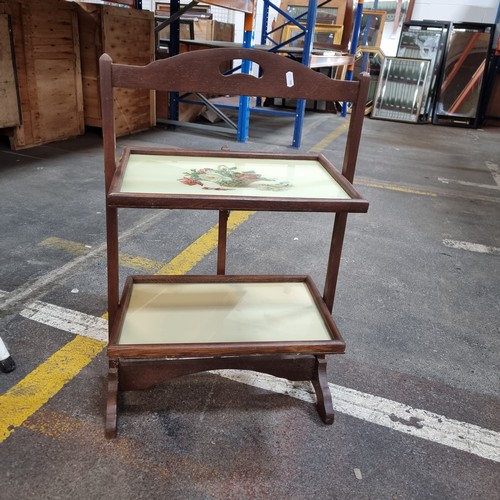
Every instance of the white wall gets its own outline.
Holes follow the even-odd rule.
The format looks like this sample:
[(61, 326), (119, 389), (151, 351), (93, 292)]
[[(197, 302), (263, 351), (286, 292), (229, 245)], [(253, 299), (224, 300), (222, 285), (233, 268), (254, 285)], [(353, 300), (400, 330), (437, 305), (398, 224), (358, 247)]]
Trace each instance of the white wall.
[(413, 11), (412, 20), (437, 20), (459, 22), (469, 22), (494, 23), (499, 5), (499, 0), (415, 0), (414, 10)]

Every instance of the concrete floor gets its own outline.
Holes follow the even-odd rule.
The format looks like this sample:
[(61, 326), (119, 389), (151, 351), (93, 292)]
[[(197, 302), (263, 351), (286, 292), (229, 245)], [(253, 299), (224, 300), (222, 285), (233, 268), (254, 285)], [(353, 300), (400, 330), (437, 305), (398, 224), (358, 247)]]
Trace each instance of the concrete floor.
[[(347, 354), (329, 358), (329, 379), (337, 412), (333, 427), (322, 424), (315, 410), (308, 385), (249, 375), (207, 373), (180, 379), (148, 391), (127, 394), (120, 400), (119, 438), (105, 441), (103, 419), (107, 363), (103, 343), (76, 334), (87, 325), (103, 330), (101, 316), (106, 312), (104, 220), (101, 138), (94, 130), (77, 139), (12, 153), (5, 141), (0, 147), (1, 252), (0, 257), (0, 334), (18, 365), (14, 372), (0, 375), (0, 497), (22, 499), (202, 499), (206, 498), (445, 499), (498, 499), (500, 469), (499, 344), (500, 322), (500, 165), (499, 128), (472, 129), (414, 125), (366, 119), (355, 185), (370, 202), (369, 213), (350, 216), (334, 314), (347, 343)], [(229, 237), (228, 273), (309, 273), (322, 287), (331, 214), (257, 214), (239, 226)], [(134, 272), (154, 272), (155, 267), (171, 260), (216, 223), (216, 215), (209, 212), (121, 211), (122, 252), (136, 258)], [(274, 151), (290, 151), (291, 125), (285, 120), (259, 119), (252, 121), (250, 141), (243, 145), (225, 136), (181, 128), (174, 131), (155, 130), (121, 139), (118, 144)], [(302, 151), (309, 151), (327, 136), (331, 138), (322, 152), (335, 162), (339, 157), (344, 136), (333, 139), (343, 118), (319, 113), (306, 115)], [(212, 253), (196, 255), (190, 273), (213, 273), (215, 259)]]

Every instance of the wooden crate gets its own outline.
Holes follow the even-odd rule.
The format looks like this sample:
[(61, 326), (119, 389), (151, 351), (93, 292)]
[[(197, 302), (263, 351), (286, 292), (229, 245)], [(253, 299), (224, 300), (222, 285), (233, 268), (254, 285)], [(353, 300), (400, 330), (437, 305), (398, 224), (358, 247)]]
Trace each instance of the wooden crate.
[[(89, 4), (80, 4), (78, 12), (81, 54), (85, 124), (89, 126), (101, 127), (100, 99), (98, 81), (98, 59), (103, 52), (108, 53), (116, 63), (144, 65), (154, 60), (154, 16), (152, 12)], [(115, 106), (117, 133), (123, 135), (155, 126), (155, 99), (154, 92), (129, 89), (117, 89), (115, 96)]]
[(75, 4), (61, 0), (0, 0), (0, 14), (7, 14), (11, 17), (18, 84), (18, 89), (21, 112), (21, 124), (12, 129), (10, 135), (11, 147), (16, 150), (76, 136), (84, 132), (83, 105), (77, 15)]
[(13, 56), (14, 52), (10, 28), (10, 16), (1, 13), (0, 18), (0, 110), (0, 128), (18, 126), (21, 122), (21, 118), (17, 90), (15, 67)]
[(234, 25), (230, 23), (225, 23), (213, 20), (208, 20), (200, 19), (194, 23), (194, 40), (201, 40), (228, 41), (234, 41)]
[[(234, 41), (234, 24), (221, 22), (207, 19), (197, 19), (192, 20), (193, 26), (193, 37), (190, 33), (190, 25), (183, 23), (180, 24), (180, 40), (194, 40), (199, 41), (203, 40), (218, 41)], [(170, 39), (170, 31), (168, 26), (161, 30), (159, 34), (160, 39)]]

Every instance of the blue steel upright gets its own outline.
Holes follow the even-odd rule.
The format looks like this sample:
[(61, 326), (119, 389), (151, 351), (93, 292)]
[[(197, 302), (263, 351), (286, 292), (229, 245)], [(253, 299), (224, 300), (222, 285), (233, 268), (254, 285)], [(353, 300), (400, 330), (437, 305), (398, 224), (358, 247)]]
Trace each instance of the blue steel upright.
[[(310, 64), (314, 38), (314, 30), (316, 22), (317, 12), (317, 0), (310, 0), (309, 3), (307, 17), (306, 28), (304, 36), (304, 43), (302, 59), (302, 64), (309, 66)], [(300, 147), (303, 127), (303, 122), (305, 113), (306, 101), (303, 99), (299, 99), (297, 103), (295, 115), (295, 122), (292, 146), (298, 148)]]
[[(239, 101), (238, 123), (237, 134), (237, 140), (240, 142), (247, 142), (249, 130), (250, 108), (250, 96), (240, 96)], [(243, 37), (243, 48), (254, 48), (254, 31), (245, 29)], [(248, 60), (242, 60), (241, 73), (246, 74), (250, 74), (252, 70), (252, 63)]]

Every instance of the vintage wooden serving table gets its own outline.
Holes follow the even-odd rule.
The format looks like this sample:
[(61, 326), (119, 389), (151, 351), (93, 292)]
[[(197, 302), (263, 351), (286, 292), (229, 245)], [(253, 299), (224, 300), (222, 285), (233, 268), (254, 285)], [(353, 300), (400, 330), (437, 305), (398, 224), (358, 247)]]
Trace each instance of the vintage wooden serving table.
[[(345, 344), (332, 316), (333, 304), (347, 215), (351, 212), (367, 212), (368, 204), (351, 185), (358, 148), (367, 82), (336, 82), (281, 56), (244, 49), (214, 49), (186, 54), (153, 63), (155, 71), (113, 64), (107, 55), (101, 58), (101, 91), (103, 98), (108, 258), (108, 292), (110, 335), (108, 349), (109, 362), (106, 433), (109, 438), (117, 435), (117, 392), (149, 388), (165, 380), (201, 371), (230, 368), (255, 370), (294, 380), (311, 380), (316, 391), (318, 411), (325, 423), (333, 423), (333, 408), (326, 376), (326, 355), (345, 352)], [(196, 79), (187, 85), (176, 79), (176, 74), (189, 74), (189, 62), (207, 66), (207, 60), (219, 67), (228, 59), (252, 59), (262, 66), (265, 84), (248, 75), (238, 81), (239, 94), (250, 95), (250, 90), (263, 97), (290, 96), (290, 75), (292, 71), (292, 97), (312, 98), (314, 83), (328, 86), (330, 100), (338, 100), (344, 89), (354, 106), (349, 128), (342, 174), (321, 154), (275, 154), (252, 152), (127, 148), (116, 162), (112, 90), (116, 86), (138, 86), (163, 90), (167, 89), (213, 91), (215, 86), (222, 90), (228, 81), (218, 77), (209, 85)], [(336, 213), (324, 291), (320, 293), (310, 277), (305, 275), (225, 275), (227, 223), (230, 212), (238, 210), (328, 212)], [(119, 285), (118, 249), (118, 209), (145, 208), (219, 211), (217, 274), (180, 276), (162, 275), (128, 276), (122, 291)], [(141, 69), (147, 77), (137, 78)]]

